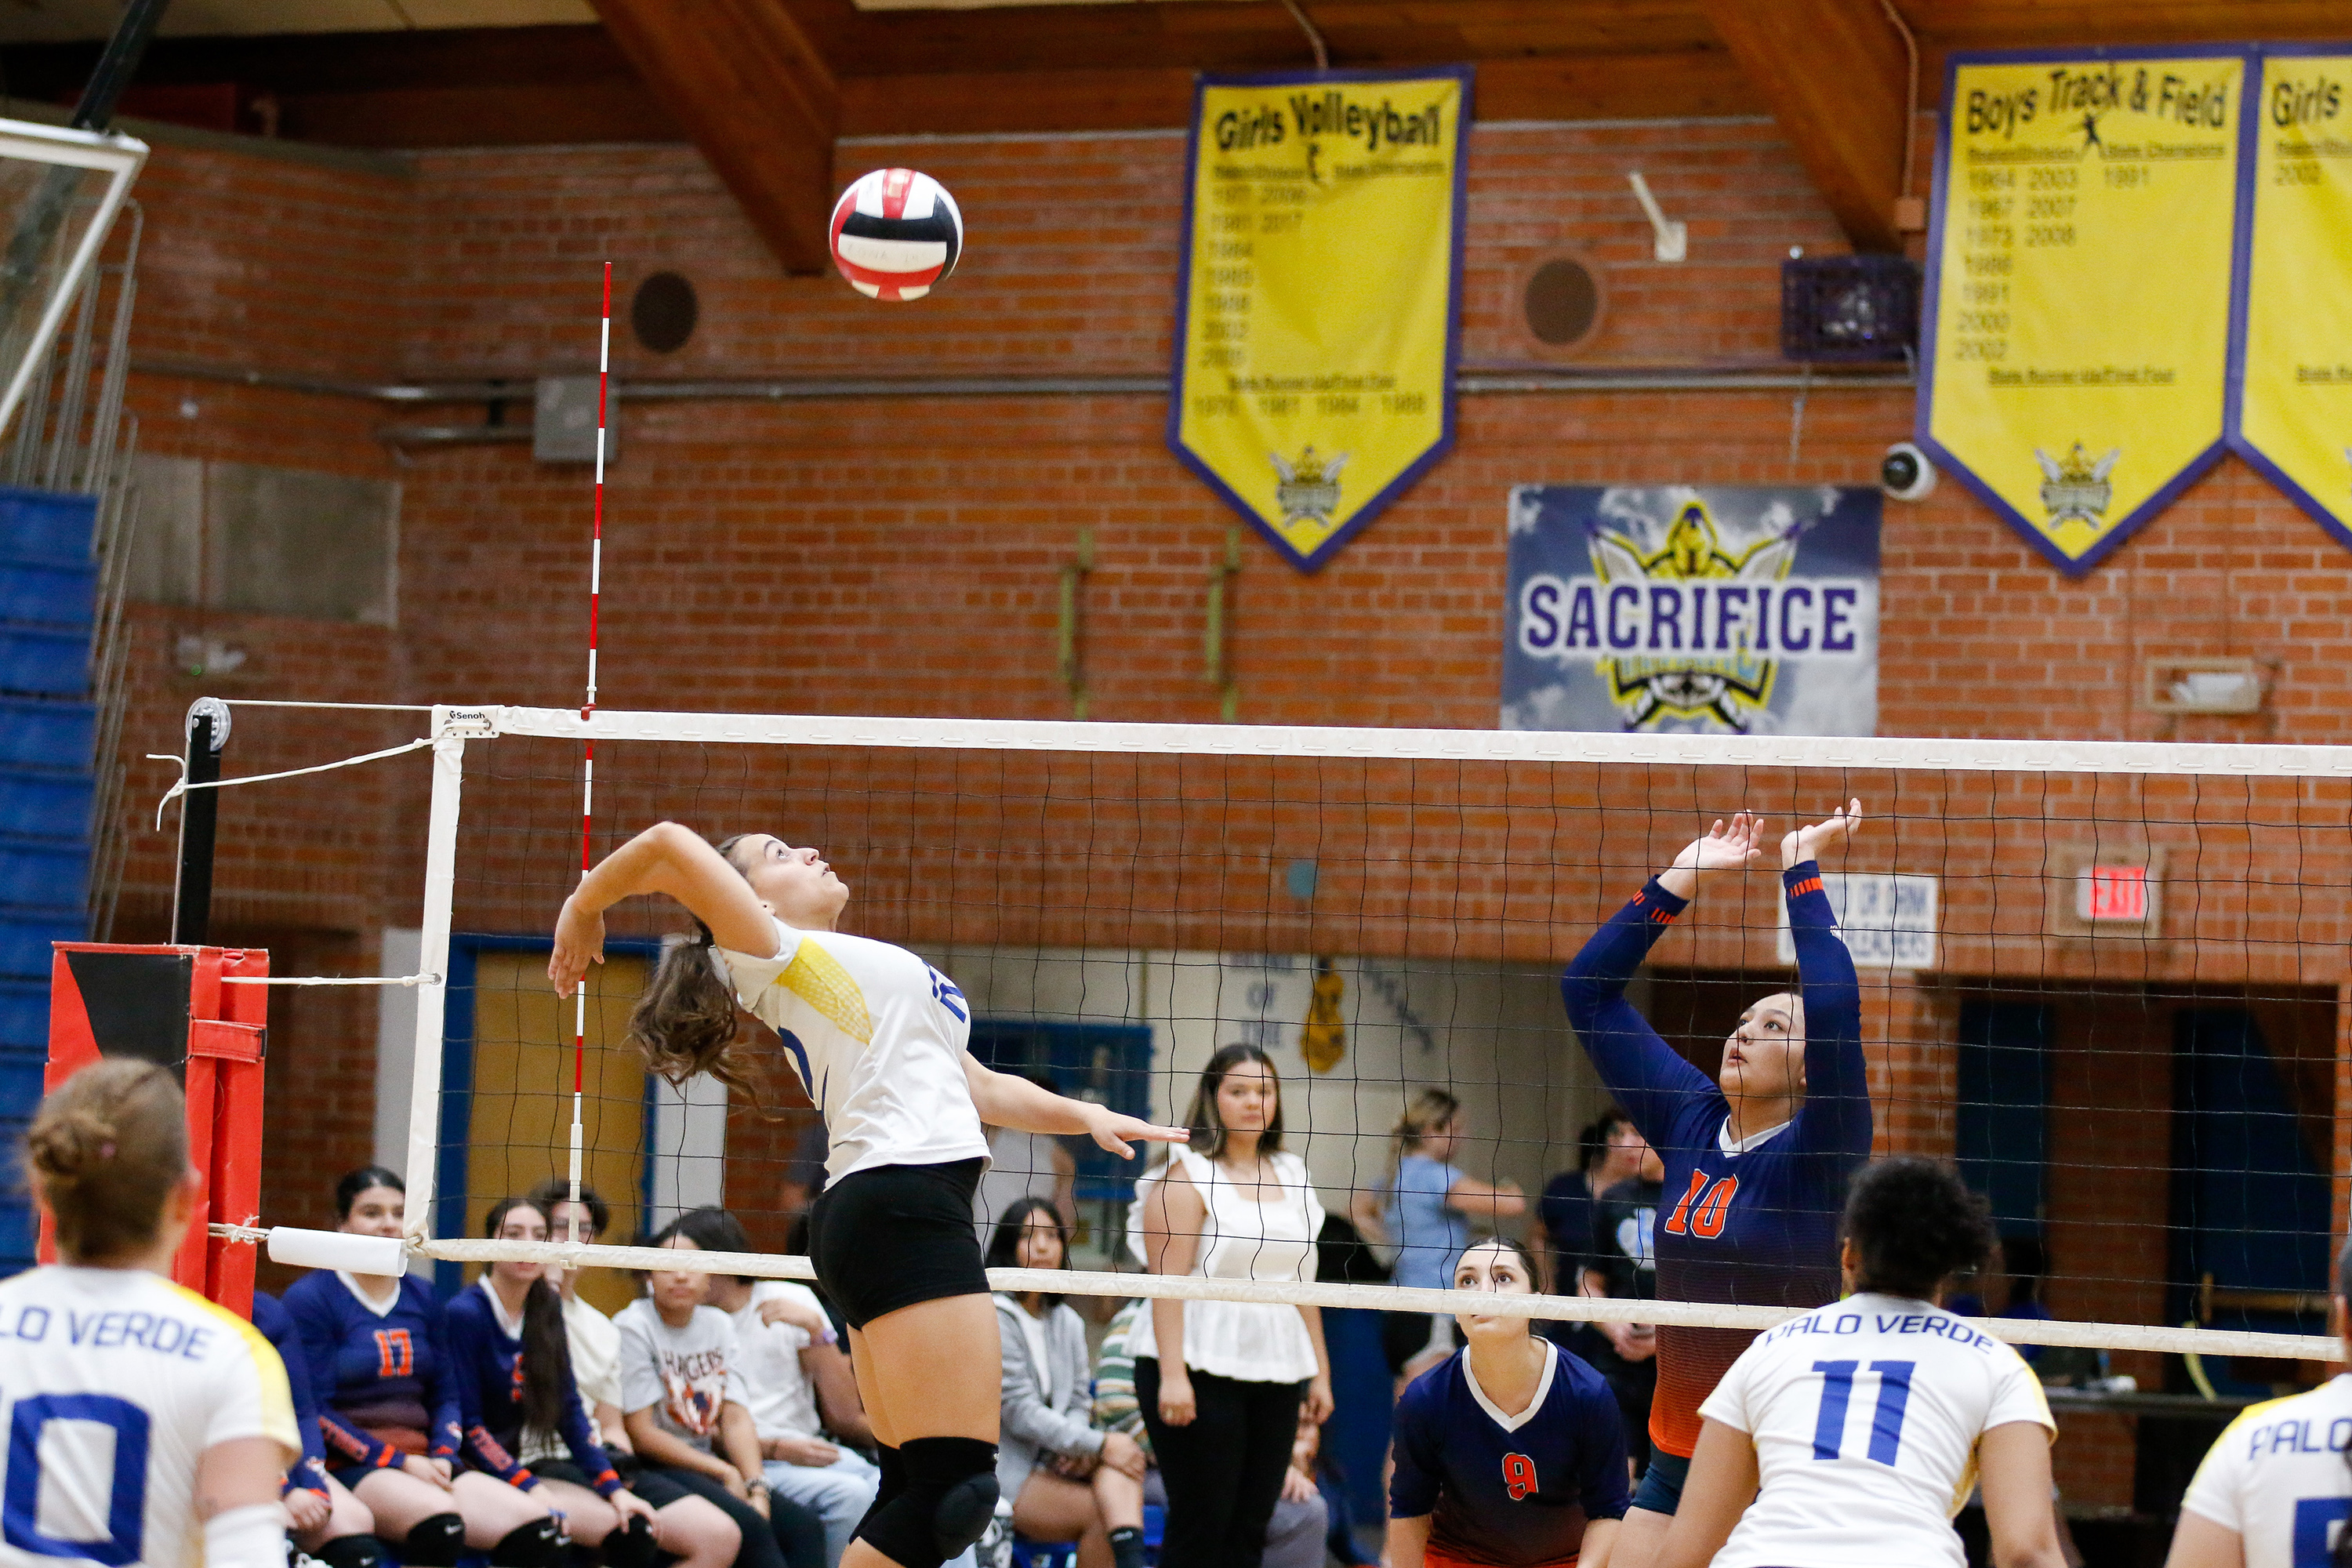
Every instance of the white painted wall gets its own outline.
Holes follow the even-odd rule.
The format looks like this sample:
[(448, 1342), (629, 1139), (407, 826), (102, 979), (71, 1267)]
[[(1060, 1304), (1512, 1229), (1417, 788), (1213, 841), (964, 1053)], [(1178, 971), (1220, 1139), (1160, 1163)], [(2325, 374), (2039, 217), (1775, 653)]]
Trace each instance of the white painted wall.
[(1299, 1047), (1317, 962), (1307, 955), (972, 947), (928, 955), (963, 989), (979, 1016), (1072, 1022), (1146, 1023), (1153, 1029), (1153, 1116), (1180, 1120), (1207, 1059), (1221, 1046), (1244, 1040), (1266, 1049), (1284, 1079), (1286, 1129), (1291, 1146), (1303, 1153), (1328, 1206), (1341, 1207), (1350, 1188), (1375, 1184), (1389, 1172), (1390, 1132), (1410, 1095), (1425, 1086), (1444, 1087), (1464, 1101), (1472, 1136), (1456, 1163), (1479, 1179), (1515, 1179), (1532, 1194), (1551, 1174), (1573, 1163), (1575, 1132), (1605, 1104), (1605, 1095), (1562, 1015), (1556, 969), (1547, 966), (1339, 958), (1348, 1031), (1346, 1056), (1329, 1074), (1309, 1073)]

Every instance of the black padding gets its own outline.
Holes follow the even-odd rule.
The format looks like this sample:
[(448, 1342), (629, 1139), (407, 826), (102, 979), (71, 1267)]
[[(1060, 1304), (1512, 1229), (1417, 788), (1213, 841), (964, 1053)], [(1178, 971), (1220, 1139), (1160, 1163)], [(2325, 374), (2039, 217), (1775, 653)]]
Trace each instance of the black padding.
[(511, 1531), (491, 1548), (488, 1558), (495, 1568), (562, 1568), (565, 1542), (560, 1524), (552, 1517), (537, 1520)]
[(383, 1545), (373, 1535), (360, 1534), (340, 1537), (327, 1541), (311, 1555), (331, 1568), (383, 1568), (386, 1559)]
[(856, 1534), (904, 1568), (936, 1568), (979, 1541), (990, 1526), (1000, 1493), (995, 1476), (996, 1446), (979, 1439), (953, 1437), (912, 1438), (899, 1447), (907, 1479), (906, 1489), (897, 1499), (868, 1512)]
[(464, 1523), (458, 1513), (449, 1512), (430, 1516), (411, 1529), (398, 1552), (403, 1563), (410, 1568), (454, 1568), (464, 1550)]
[(659, 1553), (651, 1522), (641, 1516), (629, 1519), (622, 1528), (616, 1528), (607, 1534), (603, 1544), (602, 1559), (606, 1568), (653, 1568)]

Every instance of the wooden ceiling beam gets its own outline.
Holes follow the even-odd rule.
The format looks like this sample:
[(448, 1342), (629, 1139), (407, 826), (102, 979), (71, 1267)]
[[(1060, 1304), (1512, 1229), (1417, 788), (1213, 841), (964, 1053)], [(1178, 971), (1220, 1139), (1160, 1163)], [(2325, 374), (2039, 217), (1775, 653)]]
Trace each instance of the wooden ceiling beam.
[(657, 100), (697, 145), (788, 272), (805, 275), (824, 272), (828, 263), (833, 145), (840, 121), (840, 93), (835, 74), (806, 32), (781, 0), (707, 0), (689, 7), (672, 0), (593, 0), (606, 29)]
[(1895, 218), (1909, 91), (1906, 49), (1880, 0), (1706, 0), (1706, 8), (1719, 36), (1790, 142), (1816, 187), (1857, 250), (1899, 251), (1902, 240)]

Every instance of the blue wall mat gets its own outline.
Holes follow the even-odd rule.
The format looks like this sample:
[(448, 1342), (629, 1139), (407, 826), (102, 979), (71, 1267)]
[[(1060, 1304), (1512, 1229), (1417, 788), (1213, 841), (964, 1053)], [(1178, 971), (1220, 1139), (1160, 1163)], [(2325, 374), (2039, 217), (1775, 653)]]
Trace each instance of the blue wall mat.
[(89, 847), (87, 842), (69, 843), (0, 837), (0, 905), (80, 909), (84, 904)]
[[(46, 1060), (49, 1011), (49, 984), (46, 977), (39, 980), (0, 980), (0, 1051), (11, 1048), (39, 1050)], [(0, 1100), (0, 1114), (8, 1114), (11, 1108)]]
[(0, 487), (0, 558), (73, 567), (88, 565), (92, 552), (97, 498)]
[(0, 558), (0, 620), (83, 627), (93, 621), (96, 576), (94, 566), (72, 567), (25, 563)]
[[(45, 984), (51, 971), (52, 942), (86, 940), (86, 918), (79, 910), (43, 910), (0, 907), (0, 976), (29, 979)], [(0, 1095), (0, 1115), (5, 1115), (6, 1099)]]
[(0, 834), (78, 841), (89, 837), (94, 783), (89, 773), (43, 772), (0, 767)]
[(88, 626), (66, 631), (20, 626), (0, 626), (0, 691), (82, 699), (88, 695), (90, 632)]
[(32, 1206), (23, 1191), (22, 1173), (14, 1152), (41, 1097), (47, 1050), (0, 1050), (0, 1139), (8, 1152), (0, 1157), (0, 1275), (13, 1274), (34, 1264), (37, 1232)]
[(0, 765), (30, 765), (86, 770), (92, 766), (95, 741), (96, 710), (90, 703), (0, 698)]

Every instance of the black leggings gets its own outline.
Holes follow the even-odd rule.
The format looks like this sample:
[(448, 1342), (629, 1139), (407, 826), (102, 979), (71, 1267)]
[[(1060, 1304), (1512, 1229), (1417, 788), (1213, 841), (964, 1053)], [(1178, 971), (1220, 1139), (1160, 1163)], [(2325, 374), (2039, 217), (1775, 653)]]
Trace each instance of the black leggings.
[(644, 1474), (661, 1478), (712, 1501), (738, 1523), (743, 1537), (734, 1568), (826, 1568), (826, 1544), (822, 1519), (815, 1512), (779, 1496), (770, 1496), (770, 1518), (763, 1521), (750, 1504), (732, 1495), (720, 1482), (699, 1472), (674, 1467), (647, 1465), (641, 1468)]
[(1157, 1358), (1139, 1357), (1135, 1363), (1137, 1394), (1169, 1499), (1161, 1568), (1259, 1568), (1268, 1529), (1290, 1458), (1306, 1384), (1239, 1381), (1190, 1370), (1197, 1413), (1191, 1425), (1171, 1427), (1159, 1417), (1160, 1370)]

